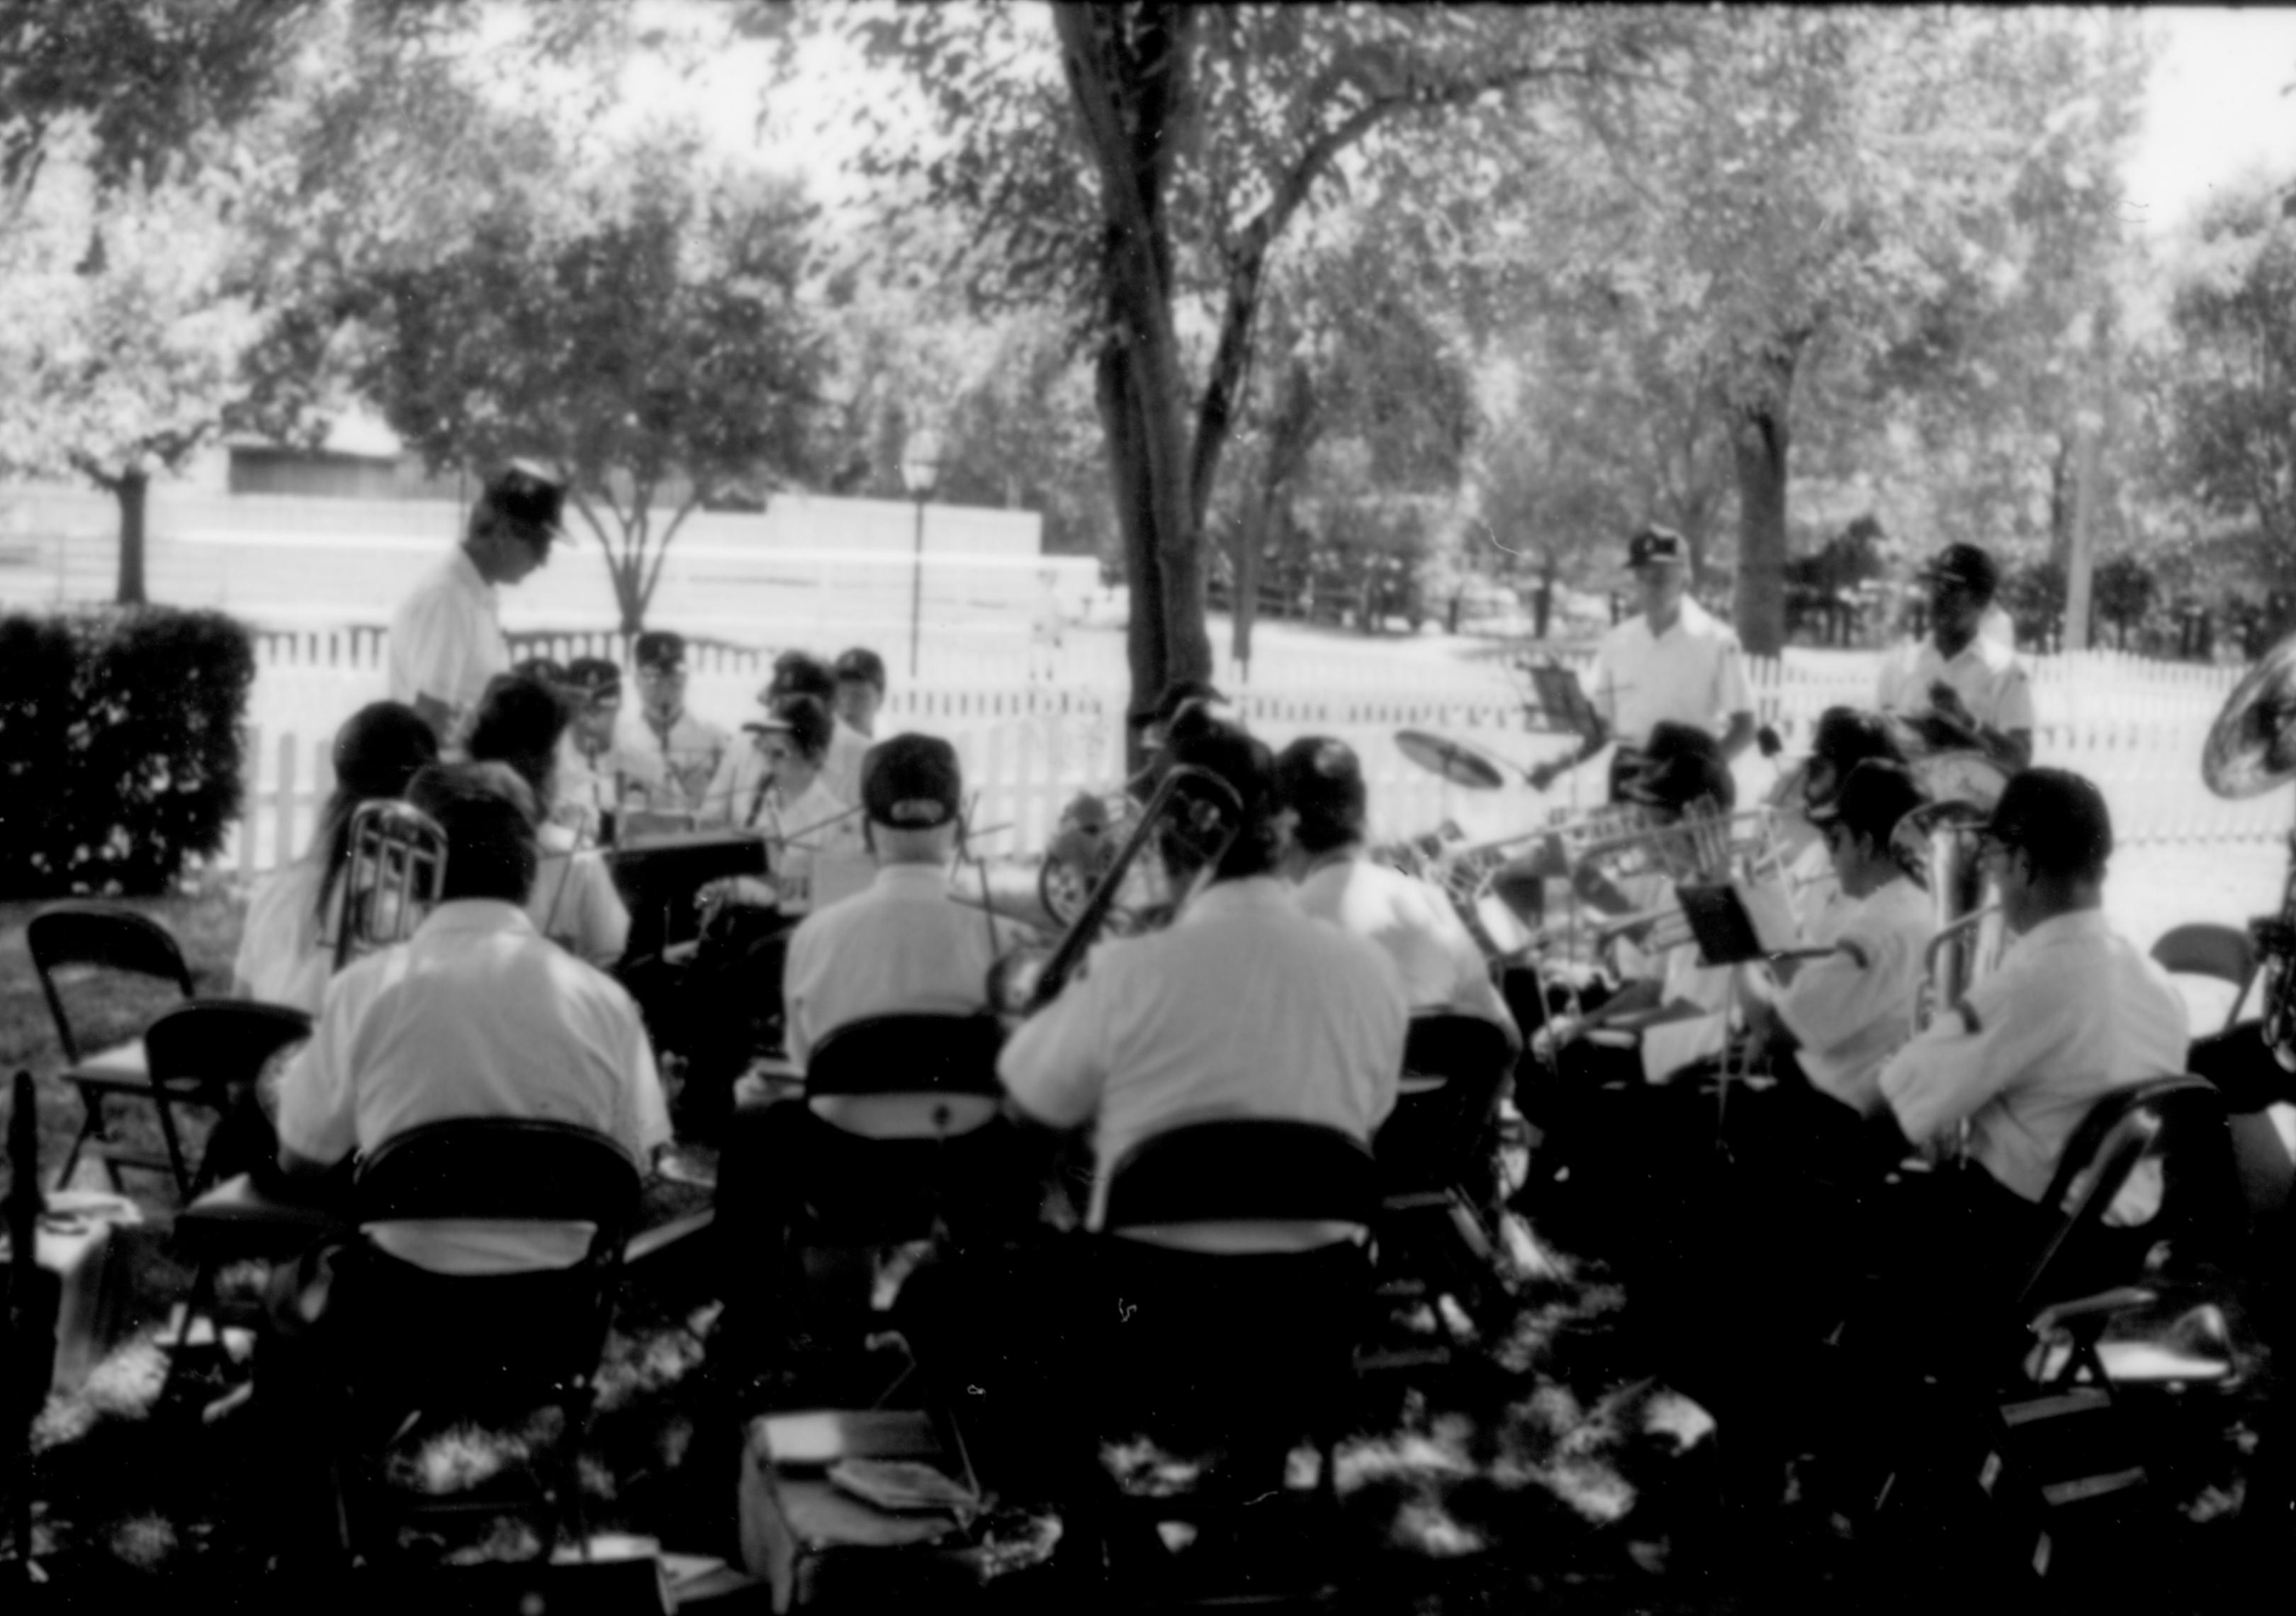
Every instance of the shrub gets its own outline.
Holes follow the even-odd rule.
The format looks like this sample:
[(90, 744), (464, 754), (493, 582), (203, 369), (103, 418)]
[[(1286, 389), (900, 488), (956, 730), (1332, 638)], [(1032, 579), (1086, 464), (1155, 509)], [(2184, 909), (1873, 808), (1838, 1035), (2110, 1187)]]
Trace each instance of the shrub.
[(0, 619), (0, 898), (93, 893), (154, 894), (170, 888), (190, 860), (217, 853), (242, 795), (242, 724), (255, 666), (246, 628), (221, 613), (148, 607), (49, 618)]

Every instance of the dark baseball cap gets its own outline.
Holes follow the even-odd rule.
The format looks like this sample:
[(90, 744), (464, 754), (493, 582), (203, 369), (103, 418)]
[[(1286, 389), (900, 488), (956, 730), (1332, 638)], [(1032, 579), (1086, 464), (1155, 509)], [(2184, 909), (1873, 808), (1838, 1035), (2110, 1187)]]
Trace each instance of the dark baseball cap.
[(1989, 601), (1998, 589), (1999, 570), (1993, 557), (1981, 547), (1964, 542), (1949, 545), (1931, 558), (1923, 574), (1932, 587), (1948, 585), (1963, 587)]
[(529, 461), (516, 460), (493, 473), (485, 481), (474, 516), (485, 514), (518, 526), (546, 541), (562, 533), (566, 486), (545, 469)]
[(2110, 812), (2099, 789), (2087, 778), (2069, 770), (2036, 767), (2011, 777), (1983, 828), (1986, 836), (2005, 847), (2024, 852), (2037, 868), (2046, 874), (2100, 873), (2114, 849)]
[(863, 761), (861, 795), (864, 808), (870, 821), (900, 830), (932, 829), (949, 823), (961, 811), (962, 772), (955, 751), (945, 738), (906, 732), (870, 747)]
[(581, 657), (572, 660), (566, 669), (563, 682), (570, 690), (587, 702), (594, 703), (619, 698), (622, 690), (620, 669), (611, 660), (596, 657)]
[(1820, 825), (1841, 823), (1886, 847), (1899, 820), (1929, 800), (1903, 764), (1882, 758), (1870, 758), (1855, 763), (1833, 797), (1811, 808), (1809, 820)]
[(662, 671), (678, 671), (684, 669), (686, 647), (682, 636), (673, 631), (655, 630), (642, 633), (636, 636), (633, 654), (634, 661), (638, 668)]
[(1660, 526), (1649, 526), (1635, 533), (1629, 540), (1627, 565), (1631, 569), (1663, 564), (1686, 564), (1688, 558), (1687, 545), (1682, 535), (1670, 529)]
[(1663, 721), (1655, 726), (1644, 751), (1641, 768), (1619, 781), (1618, 794), (1628, 800), (1682, 812), (1702, 799), (1710, 798), (1725, 810), (1735, 806), (1735, 783), (1715, 738), (1694, 726)]
[(855, 647), (846, 651), (837, 658), (832, 669), (836, 680), (868, 683), (882, 693), (887, 686), (887, 672), (884, 661), (877, 652), (865, 647)]

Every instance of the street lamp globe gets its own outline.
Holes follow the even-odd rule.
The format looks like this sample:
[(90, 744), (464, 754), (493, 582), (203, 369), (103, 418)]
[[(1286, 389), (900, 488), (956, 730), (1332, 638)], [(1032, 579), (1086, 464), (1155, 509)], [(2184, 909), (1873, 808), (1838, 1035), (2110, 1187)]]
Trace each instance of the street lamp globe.
[(904, 488), (911, 496), (921, 501), (930, 497), (937, 484), (939, 473), (941, 447), (939, 435), (928, 427), (911, 433), (903, 447), (900, 462), (900, 475)]

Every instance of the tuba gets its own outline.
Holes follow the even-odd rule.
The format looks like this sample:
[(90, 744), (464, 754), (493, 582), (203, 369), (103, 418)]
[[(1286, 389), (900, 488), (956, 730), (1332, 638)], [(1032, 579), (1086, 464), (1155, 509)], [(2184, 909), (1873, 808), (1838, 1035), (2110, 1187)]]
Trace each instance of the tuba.
[[(2276, 645), (2235, 686), (2214, 722), (2204, 745), (2202, 764), (2203, 781), (2216, 796), (2236, 800), (2257, 796), (2296, 779), (2296, 635)], [(2290, 834), (2290, 870), (2279, 914), (2253, 919), (2250, 927), (2263, 963), (2263, 1039), (2284, 1070), (2296, 1071), (2296, 832)]]
[(1925, 953), (1923, 979), (1916, 998), (1915, 1029), (1926, 1028), (1938, 1014), (1958, 1005), (1972, 985), (1997, 964), (2003, 941), (2000, 906), (1987, 900), (1986, 882), (1979, 857), (1980, 831), (1988, 811), (1969, 801), (1934, 801), (1906, 813), (1892, 832), (1891, 847), (1899, 862), (1930, 893), (1935, 931)]
[(394, 799), (362, 802), (351, 816), (341, 888), (342, 899), (334, 945), (334, 971), (356, 958), (406, 939), (439, 897), (447, 859), (447, 836), (436, 821), (407, 803)]

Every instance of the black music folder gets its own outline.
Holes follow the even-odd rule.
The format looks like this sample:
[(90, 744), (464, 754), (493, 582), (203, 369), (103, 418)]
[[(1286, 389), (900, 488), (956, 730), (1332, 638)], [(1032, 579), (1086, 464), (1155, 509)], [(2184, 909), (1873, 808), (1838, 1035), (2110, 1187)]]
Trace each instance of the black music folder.
[(771, 873), (766, 840), (746, 832), (714, 830), (675, 833), (618, 849), (605, 859), (631, 917), (626, 956), (634, 959), (660, 954), (667, 947), (698, 939), (701, 923), (696, 898), (703, 886), (720, 878), (743, 875), (764, 876)]
[(1567, 668), (1553, 663), (1525, 668), (1533, 687), (1534, 700), (1525, 706), (1534, 733), (1562, 733), (1584, 736), (1593, 733), (1598, 718), (1576, 674)]
[(1771, 917), (1759, 925), (1737, 882), (1678, 883), (1673, 890), (1708, 967), (1738, 964), (1780, 956), (1814, 957), (1834, 951), (1831, 948), (1802, 948), (1781, 917)]

